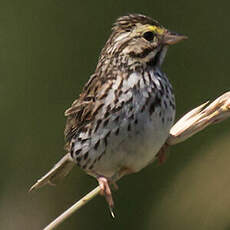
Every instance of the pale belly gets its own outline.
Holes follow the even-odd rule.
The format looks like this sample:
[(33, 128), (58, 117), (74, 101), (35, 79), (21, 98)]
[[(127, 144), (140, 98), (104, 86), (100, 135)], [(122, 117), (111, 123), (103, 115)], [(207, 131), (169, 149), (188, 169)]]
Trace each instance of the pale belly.
[(108, 145), (105, 153), (100, 160), (96, 163), (93, 171), (98, 175), (102, 175), (109, 178), (113, 177), (122, 170), (128, 170), (128, 173), (134, 173), (139, 171), (145, 167), (151, 162), (153, 161), (156, 155), (165, 142), (167, 138), (174, 119), (174, 113), (172, 110), (167, 116), (161, 113), (165, 118), (163, 123), (161, 117), (159, 116), (160, 108), (155, 111), (150, 120), (147, 114), (140, 114), (137, 124), (133, 123), (130, 128), (130, 131), (127, 131), (129, 122), (123, 122), (118, 135), (113, 134), (109, 139), (110, 144)]

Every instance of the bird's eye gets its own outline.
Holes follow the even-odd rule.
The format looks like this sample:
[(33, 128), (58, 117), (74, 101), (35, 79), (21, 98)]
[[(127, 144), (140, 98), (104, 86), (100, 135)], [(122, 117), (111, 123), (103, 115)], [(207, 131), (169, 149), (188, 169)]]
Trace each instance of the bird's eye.
[(144, 33), (143, 36), (147, 41), (153, 41), (154, 37), (155, 36), (153, 32), (149, 31), (148, 31)]

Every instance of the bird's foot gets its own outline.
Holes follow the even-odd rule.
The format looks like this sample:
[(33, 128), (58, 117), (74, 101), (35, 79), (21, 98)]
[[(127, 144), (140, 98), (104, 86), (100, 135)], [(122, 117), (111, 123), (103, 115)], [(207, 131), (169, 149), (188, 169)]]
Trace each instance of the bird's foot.
[(101, 186), (101, 190), (100, 194), (104, 196), (105, 196), (105, 198), (109, 206), (110, 212), (113, 218), (115, 217), (113, 212), (114, 202), (112, 197), (112, 193), (110, 187), (109, 183), (110, 184), (111, 183), (113, 184), (115, 188), (119, 188), (118, 187), (115, 182), (111, 182), (106, 178), (102, 176), (100, 176), (97, 178), (100, 188)]

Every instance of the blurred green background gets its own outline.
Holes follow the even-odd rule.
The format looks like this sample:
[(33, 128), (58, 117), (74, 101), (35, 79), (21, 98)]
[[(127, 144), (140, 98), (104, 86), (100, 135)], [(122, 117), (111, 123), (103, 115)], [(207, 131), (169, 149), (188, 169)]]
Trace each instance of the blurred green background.
[[(63, 131), (65, 123), (64, 112), (78, 95), (85, 82), (94, 71), (99, 53), (110, 33), (111, 25), (118, 16), (133, 12), (146, 14), (158, 20), (169, 29), (189, 36), (189, 40), (172, 47), (169, 51), (163, 69), (168, 75), (175, 89), (177, 102), (177, 119), (189, 110), (209, 99), (213, 99), (230, 88), (230, 26), (229, 1), (196, 0), (192, 1), (176, 0), (149, 1), (125, 0), (98, 1), (60, 0), (20, 1), (0, 0), (0, 57), (1, 157), (0, 178), (1, 182), (0, 197), (0, 229), (9, 230), (13, 229), (34, 230), (41, 229), (78, 199), (97, 185), (94, 179), (86, 175), (76, 167), (62, 183), (55, 187), (45, 187), (38, 192), (29, 194), (28, 189), (34, 182), (51, 168), (63, 156)], [(141, 229), (148, 230), (152, 229), (169, 230), (173, 229), (230, 230), (230, 154), (230, 119), (200, 133), (187, 141), (172, 148), (166, 163), (160, 166), (153, 164), (137, 174), (126, 177), (119, 182), (120, 189), (114, 193), (116, 218), (112, 220), (103, 197), (98, 197), (61, 225), (58, 229), (95, 229)]]

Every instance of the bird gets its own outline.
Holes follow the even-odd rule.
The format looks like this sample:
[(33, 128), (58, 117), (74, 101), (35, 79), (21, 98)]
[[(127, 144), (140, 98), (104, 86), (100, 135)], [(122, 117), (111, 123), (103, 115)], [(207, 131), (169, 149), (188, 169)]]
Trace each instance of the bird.
[(65, 112), (67, 119), (64, 133), (66, 142), (65, 148), (66, 154), (50, 171), (33, 185), (30, 190), (35, 190), (47, 184), (55, 184), (68, 174), (76, 164), (89, 175), (96, 178), (101, 189), (101, 194), (105, 196), (108, 205), (112, 209), (114, 205), (111, 189), (111, 185), (117, 187), (116, 182), (125, 175), (136, 173), (157, 159), (162, 158), (161, 150), (164, 146), (175, 118), (176, 107), (173, 89), (165, 73), (160, 69), (165, 58), (169, 46), (185, 40), (187, 36), (172, 32), (150, 17), (140, 14), (130, 14), (118, 18), (112, 26), (111, 34), (101, 52), (95, 71), (84, 86), (79, 96)]

